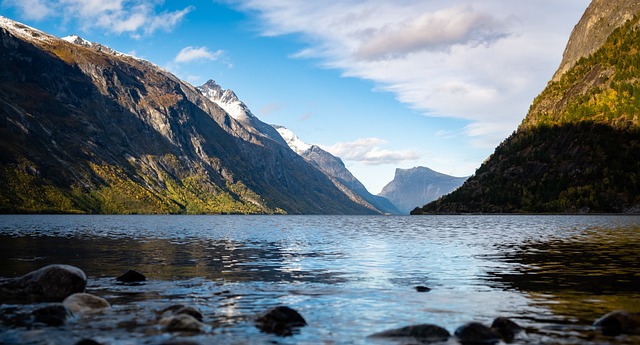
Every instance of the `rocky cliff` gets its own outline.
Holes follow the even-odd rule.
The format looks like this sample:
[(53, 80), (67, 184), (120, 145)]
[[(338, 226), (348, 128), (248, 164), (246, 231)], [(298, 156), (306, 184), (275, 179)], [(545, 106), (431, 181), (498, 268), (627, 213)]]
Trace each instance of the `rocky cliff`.
[(374, 212), (351, 201), (323, 174), (287, 147), (262, 134), (251, 125), (235, 119), (195, 88), (149, 62), (119, 53), (100, 45), (73, 38), (62, 40), (0, 16), (0, 212), (149, 213), (267, 213), (366, 214)]
[(533, 102), (527, 115), (517, 130), (497, 147), (495, 151), (466, 183), (456, 191), (436, 201), (414, 210), (414, 214), (441, 212), (449, 213), (466, 212), (528, 212), (561, 213), (614, 212), (636, 213), (640, 212), (640, 87), (640, 2), (624, 0), (606, 1), (594, 0), (574, 29), (564, 54), (564, 59), (554, 78)]
[(446, 194), (451, 192), (462, 185), (467, 177), (455, 177), (437, 172), (425, 167), (415, 167), (410, 169), (396, 169), (394, 179), (384, 187), (379, 195), (386, 198), (394, 204), (402, 213), (407, 214), (412, 210), (418, 206), (434, 200)]

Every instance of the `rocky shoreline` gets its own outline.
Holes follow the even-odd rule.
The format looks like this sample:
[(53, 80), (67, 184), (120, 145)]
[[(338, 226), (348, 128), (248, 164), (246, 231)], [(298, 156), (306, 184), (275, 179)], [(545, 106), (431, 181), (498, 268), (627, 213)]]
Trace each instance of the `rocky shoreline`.
[[(92, 315), (107, 314), (112, 307), (107, 299), (85, 292), (87, 281), (86, 274), (79, 268), (68, 265), (49, 265), (16, 278), (10, 279), (0, 283), (0, 306), (12, 305), (11, 313), (4, 312), (0, 319), (0, 329), (13, 328), (23, 328), (29, 330), (39, 330), (71, 324)], [(368, 338), (425, 343), (482, 344), (515, 343), (527, 339), (527, 334), (536, 330), (524, 328), (506, 317), (497, 317), (490, 326), (478, 322), (467, 323), (457, 328), (452, 336), (444, 327), (431, 324), (418, 324), (371, 334)], [(173, 304), (154, 312), (152, 318), (156, 329), (160, 332), (182, 336), (205, 334), (215, 328), (195, 305)], [(300, 313), (286, 306), (278, 306), (267, 310), (252, 320), (256, 328), (265, 333), (270, 333), (280, 337), (288, 337), (302, 332), (302, 327), (308, 327), (307, 322)], [(608, 313), (593, 323), (592, 330), (606, 337), (614, 337), (622, 335), (640, 335), (640, 313), (619, 310)], [(118, 284), (141, 285), (146, 281), (147, 277), (135, 270), (131, 270), (114, 279)], [(199, 344), (199, 342), (187, 340), (176, 340), (171, 336), (157, 344)], [(88, 337), (74, 342), (75, 345), (108, 344)], [(420, 286), (415, 289), (420, 292), (429, 292), (428, 288)], [(21, 306), (37, 305), (29, 310)], [(120, 322), (120, 326), (128, 328), (127, 323)], [(0, 331), (0, 342), (4, 343), (3, 335)]]

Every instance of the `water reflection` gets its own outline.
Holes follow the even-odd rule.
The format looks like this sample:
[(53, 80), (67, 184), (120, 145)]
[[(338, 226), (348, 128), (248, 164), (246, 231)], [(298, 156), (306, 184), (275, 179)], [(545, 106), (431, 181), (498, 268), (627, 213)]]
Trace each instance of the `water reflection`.
[(487, 255), (488, 259), (501, 261), (508, 264), (506, 270), (489, 270), (485, 278), (495, 287), (506, 289), (514, 289), (529, 294), (533, 304), (541, 305), (552, 310), (554, 315), (579, 323), (589, 324), (604, 313), (614, 310), (623, 309), (640, 312), (640, 227), (636, 226), (615, 228), (592, 227), (563, 238), (530, 240), (516, 245), (504, 246), (498, 245), (498, 250), (495, 254)]
[(189, 239), (191, 240), (148, 239), (89, 237), (54, 237), (50, 236), (20, 237), (0, 235), (0, 262), (4, 262), (0, 269), (0, 277), (18, 276), (49, 264), (64, 263), (79, 267), (85, 271), (88, 276), (99, 277), (108, 276), (115, 277), (130, 269), (135, 269), (145, 273), (150, 279), (169, 280), (186, 279), (200, 277), (212, 280), (223, 280), (229, 282), (246, 282), (250, 281), (279, 282), (339, 283), (345, 281), (342, 273), (319, 267), (306, 267), (300, 263), (309, 259), (326, 260), (343, 255), (338, 252), (331, 253), (331, 257), (324, 257), (322, 253), (311, 253), (290, 246), (283, 248), (281, 243), (272, 242), (264, 243), (241, 243), (227, 239), (217, 240)]

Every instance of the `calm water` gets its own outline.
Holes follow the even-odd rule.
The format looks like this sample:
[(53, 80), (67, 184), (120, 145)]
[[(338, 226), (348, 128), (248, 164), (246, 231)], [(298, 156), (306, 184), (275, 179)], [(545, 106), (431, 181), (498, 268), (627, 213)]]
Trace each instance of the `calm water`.
[[(66, 326), (30, 329), (0, 325), (0, 343), (69, 344), (86, 337), (108, 344), (154, 344), (177, 338), (205, 344), (395, 344), (366, 337), (372, 333), (413, 324), (434, 323), (453, 332), (458, 326), (471, 321), (490, 323), (494, 317), (507, 316), (530, 330), (517, 344), (640, 344), (640, 336), (604, 337), (589, 326), (604, 313), (619, 309), (640, 311), (640, 216), (422, 216), (418, 217), (334, 216), (0, 216), (0, 277), (15, 277), (54, 262), (80, 266), (89, 276), (88, 292), (104, 297), (114, 306), (109, 311), (72, 320)], [(208, 331), (198, 335), (164, 333), (155, 323), (156, 311), (175, 303), (194, 305), (203, 311)], [(261, 333), (252, 322), (258, 314), (277, 305), (287, 305), (299, 311), (310, 324), (292, 337), (281, 337)], [(115, 284), (115, 278), (130, 268), (146, 274), (149, 280), (142, 285), (128, 286)], [(418, 285), (431, 287), (430, 293), (415, 292)], [(0, 312), (16, 311), (15, 306), (2, 305)], [(18, 306), (26, 311), (36, 306)]]

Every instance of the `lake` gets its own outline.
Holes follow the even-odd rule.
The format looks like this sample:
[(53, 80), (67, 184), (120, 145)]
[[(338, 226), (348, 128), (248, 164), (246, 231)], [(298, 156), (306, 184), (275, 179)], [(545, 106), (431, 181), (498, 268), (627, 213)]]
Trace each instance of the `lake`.
[[(457, 327), (472, 321), (490, 324), (494, 318), (505, 315), (529, 330), (515, 342), (521, 344), (640, 344), (640, 336), (605, 337), (591, 327), (592, 323), (607, 312), (620, 309), (640, 312), (640, 216), (516, 216), (512, 215), (442, 216), (118, 216), (96, 215), (4, 215), (0, 219), (0, 278), (16, 277), (51, 263), (71, 264), (84, 270), (89, 278), (87, 292), (100, 296), (112, 303), (111, 310), (74, 319), (61, 327), (24, 327), (11, 325), (10, 315), (29, 311), (34, 305), (1, 305), (0, 344), (71, 344), (88, 337), (105, 344), (157, 344), (174, 338), (205, 344), (399, 344), (393, 341), (369, 338), (372, 333), (415, 324), (433, 323), (453, 333)], [(165, 333), (155, 324), (156, 312), (177, 302), (200, 308), (208, 328), (202, 334)], [(255, 327), (255, 318), (267, 309), (284, 304), (298, 311), (309, 324), (292, 336), (284, 337), (263, 333)], [(114, 278), (133, 268), (149, 278), (140, 285), (118, 285)], [(430, 292), (416, 292), (417, 285), (431, 288)]]

